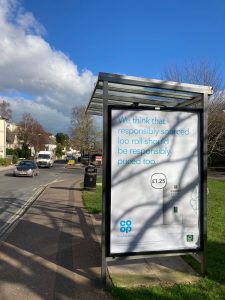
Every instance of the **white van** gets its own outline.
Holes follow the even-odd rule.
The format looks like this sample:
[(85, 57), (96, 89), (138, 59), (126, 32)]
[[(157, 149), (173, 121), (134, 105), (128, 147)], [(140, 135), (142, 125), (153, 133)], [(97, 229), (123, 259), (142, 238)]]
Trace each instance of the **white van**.
[(52, 152), (50, 151), (40, 151), (37, 156), (37, 158), (36, 162), (39, 168), (40, 167), (47, 167), (49, 168), (53, 166), (54, 160), (54, 156)]

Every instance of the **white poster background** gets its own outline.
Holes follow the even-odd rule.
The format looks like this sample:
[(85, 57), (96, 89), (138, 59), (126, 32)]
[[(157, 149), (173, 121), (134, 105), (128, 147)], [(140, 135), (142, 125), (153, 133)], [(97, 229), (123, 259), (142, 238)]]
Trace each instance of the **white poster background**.
[(112, 109), (111, 136), (111, 219), (110, 254), (192, 249), (196, 249), (200, 246), (199, 213), (199, 148), (198, 141), (199, 125), (197, 113), (176, 111), (129, 110)]

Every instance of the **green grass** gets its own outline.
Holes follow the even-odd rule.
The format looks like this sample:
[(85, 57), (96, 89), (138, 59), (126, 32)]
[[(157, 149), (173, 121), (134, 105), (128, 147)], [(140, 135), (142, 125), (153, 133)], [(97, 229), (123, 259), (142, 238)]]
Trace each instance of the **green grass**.
[(158, 287), (146, 288), (142, 287), (138, 288), (124, 288), (112, 287), (112, 295), (117, 299), (128, 300), (143, 300), (147, 299), (152, 300), (217, 300), (221, 300), (225, 299), (225, 290), (222, 285), (207, 279), (203, 279), (198, 284), (190, 285), (176, 285), (172, 287)]
[[(208, 228), (207, 251), (208, 257), (207, 261), (208, 271), (208, 277), (219, 282), (225, 283), (225, 194), (225, 182), (217, 180), (209, 180), (208, 183), (209, 192), (208, 199)], [(189, 264), (199, 272), (200, 272), (200, 265), (191, 257), (189, 256), (184, 258)], [(223, 268), (220, 267), (223, 266)]]
[[(209, 180), (208, 183), (209, 190), (208, 201), (208, 230), (207, 253), (207, 263), (208, 273), (206, 277), (201, 279), (198, 283), (190, 285), (178, 285), (171, 287), (155, 287), (147, 288), (143, 287), (135, 288), (122, 288), (114, 286), (112, 287), (111, 292), (115, 299), (128, 300), (126, 299), (133, 300), (145, 299), (154, 300), (206, 300), (225, 300), (225, 181), (213, 180)], [(97, 213), (101, 211), (101, 197), (102, 195), (101, 186), (97, 186), (96, 192), (84, 192), (84, 202), (89, 212)], [(187, 261), (191, 264), (198, 270), (198, 265), (189, 257), (187, 257)], [(101, 182), (101, 178), (98, 178), (98, 182)]]
[[(207, 260), (208, 273), (206, 277), (201, 279), (198, 283), (190, 285), (177, 285), (172, 287), (132, 288), (121, 288), (114, 286), (112, 289), (113, 296), (117, 299), (126, 300), (126, 299), (133, 300), (145, 299), (154, 300), (212, 300), (216, 299), (221, 300), (225, 299), (225, 181), (213, 180), (209, 180), (208, 183), (209, 190), (208, 203), (208, 223)], [(199, 270), (198, 264), (189, 257), (187, 257), (186, 261), (190, 262), (192, 266)]]
[(208, 185), (209, 189), (208, 214), (208, 276), (213, 279), (225, 284), (225, 181), (214, 180), (210, 180)]
[(83, 199), (84, 205), (87, 211), (92, 214), (101, 212), (102, 208), (102, 184), (101, 186), (102, 181), (102, 177), (100, 176), (97, 177), (97, 181), (96, 190), (94, 191), (84, 191), (83, 194)]

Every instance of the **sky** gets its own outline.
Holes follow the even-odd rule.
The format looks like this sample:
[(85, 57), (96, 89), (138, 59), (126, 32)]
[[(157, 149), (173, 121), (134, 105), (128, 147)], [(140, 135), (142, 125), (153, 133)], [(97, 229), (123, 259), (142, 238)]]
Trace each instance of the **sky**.
[(13, 113), (13, 120), (18, 123), (24, 113), (29, 113), (43, 125), (45, 129), (54, 134), (58, 132), (69, 132), (71, 111), (74, 106), (88, 103), (92, 91), (99, 72), (105, 72), (150, 78), (162, 79), (162, 73), (169, 66), (173, 64), (181, 65), (188, 61), (193, 60), (197, 62), (203, 59), (215, 65), (219, 68), (223, 82), (225, 83), (225, 0), (217, 0), (108, 0), (0, 0), (0, 101), (5, 100), (10, 103)]

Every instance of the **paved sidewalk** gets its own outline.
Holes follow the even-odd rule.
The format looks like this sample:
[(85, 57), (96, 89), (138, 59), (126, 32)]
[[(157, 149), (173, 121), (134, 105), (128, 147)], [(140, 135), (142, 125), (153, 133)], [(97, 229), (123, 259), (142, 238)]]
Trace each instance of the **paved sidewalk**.
[(221, 168), (209, 168), (208, 173), (208, 178), (212, 179), (216, 179), (225, 180), (225, 168), (223, 167)]
[[(101, 215), (90, 215), (84, 211), (81, 196), (81, 191), (78, 180), (72, 179), (60, 182), (48, 186), (26, 213), (5, 242), (0, 242), (0, 300), (34, 300), (38, 299), (61, 300), (78, 299), (85, 300), (109, 300), (114, 298), (104, 290), (100, 280), (101, 254), (100, 243)], [(180, 257), (163, 257), (165, 258), (144, 259), (125, 261), (116, 261), (108, 263), (109, 274), (115, 285), (123, 287), (166, 285), (173, 285), (179, 283), (194, 283), (200, 278)]]
[(86, 300), (105, 299), (112, 299), (112, 296), (103, 289), (100, 279), (100, 266), (101, 262), (100, 247), (94, 229), (91, 216), (84, 211), (81, 198), (81, 194), (78, 181), (68, 180), (67, 181), (59, 182), (48, 187), (27, 212), (14, 230), (8, 237), (6, 241), (0, 243), (0, 300), (9, 300), (13, 299), (20, 300), (53, 299), (61, 300), (76, 299)]
[(0, 166), (0, 172), (3, 171), (11, 170), (15, 168), (15, 165), (10, 165), (8, 166)]
[[(196, 283), (201, 277), (179, 256), (172, 256), (148, 258), (144, 258), (140, 256), (135, 259), (130, 258), (129, 260), (112, 260), (108, 262), (108, 272), (110, 277), (115, 285), (119, 287), (140, 287), (147, 286), (145, 287), (160, 286), (169, 286), (177, 284), (185, 284)], [(92, 218), (96, 234), (100, 244), (101, 240), (101, 215), (92, 215)]]

